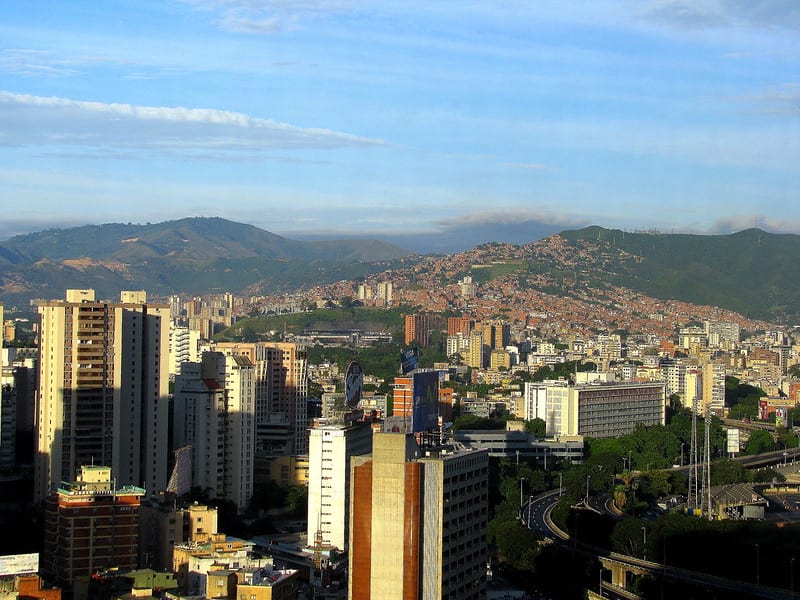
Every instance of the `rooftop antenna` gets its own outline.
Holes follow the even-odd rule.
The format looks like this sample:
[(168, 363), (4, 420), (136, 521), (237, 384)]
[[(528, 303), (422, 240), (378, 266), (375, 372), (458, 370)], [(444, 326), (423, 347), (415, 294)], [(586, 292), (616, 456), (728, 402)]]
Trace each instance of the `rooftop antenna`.
[(705, 506), (708, 520), (712, 520), (711, 493), (711, 461), (710, 457), (711, 453), (710, 444), (710, 426), (711, 422), (710, 405), (705, 405), (704, 442), (704, 453), (703, 476), (703, 480), (702, 484), (703, 494), (701, 501)]
[(698, 499), (697, 494), (698, 483), (697, 478), (697, 420), (698, 404), (696, 395), (692, 403), (692, 418), (689, 461), (689, 480), (687, 496), (687, 508), (690, 512), (696, 507)]

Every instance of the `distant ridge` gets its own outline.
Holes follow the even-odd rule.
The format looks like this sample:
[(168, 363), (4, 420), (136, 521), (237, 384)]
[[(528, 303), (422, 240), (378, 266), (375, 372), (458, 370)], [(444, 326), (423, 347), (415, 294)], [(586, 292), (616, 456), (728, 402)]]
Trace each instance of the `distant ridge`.
[[(422, 259), (397, 246), (372, 239), (311, 241), (292, 240), (258, 228), (222, 219), (198, 217), (147, 225), (122, 224), (90, 225), (68, 229), (55, 229), (14, 237), (0, 244), (0, 301), (9, 304), (27, 304), (31, 298), (63, 298), (64, 288), (95, 288), (100, 298), (116, 298), (120, 289), (145, 289), (156, 297), (181, 292), (196, 294), (220, 291), (250, 294), (263, 294), (294, 291), (299, 288), (361, 278), (369, 275), (416, 264)], [(539, 277), (543, 291), (552, 294), (573, 295), (614, 285), (666, 300), (672, 299), (724, 308), (770, 323), (800, 323), (800, 236), (793, 234), (773, 234), (754, 228), (727, 235), (702, 235), (628, 231), (592, 226), (539, 238), (540, 231), (533, 227), (528, 244), (508, 244), (505, 240), (472, 246), (488, 261), (497, 252), (497, 261), (504, 262), (503, 252), (526, 257), (518, 265), (508, 264), (472, 274), (480, 279), (517, 270), (530, 287)], [(452, 264), (467, 261), (470, 250), (440, 258)], [(413, 268), (397, 272), (413, 283)]]
[(44, 259), (58, 261), (71, 259), (90, 258), (107, 261), (140, 261), (156, 258), (186, 259), (194, 261), (253, 258), (344, 261), (355, 260), (390, 260), (406, 256), (410, 253), (399, 247), (374, 240), (334, 240), (326, 242), (305, 242), (292, 240), (253, 226), (234, 222), (217, 217), (195, 217), (153, 224), (126, 224), (116, 223), (47, 230), (13, 237), (0, 244), (0, 259), (16, 264)]
[(563, 231), (559, 235), (571, 243), (584, 245), (599, 266), (601, 257), (614, 257), (614, 268), (602, 267), (602, 278), (606, 281), (627, 287), (657, 298), (672, 298), (694, 303), (718, 306), (736, 311), (753, 318), (785, 323), (797, 321), (800, 315), (800, 236), (793, 234), (776, 234), (753, 228), (726, 235), (708, 235), (631, 232), (592, 226), (581, 229)]
[(409, 251), (387, 243), (369, 239), (308, 242), (292, 240), (255, 227), (218, 218), (195, 217), (146, 225), (116, 223), (49, 230), (17, 236), (0, 243), (0, 299), (8, 303), (25, 304), (30, 298), (61, 298), (65, 288), (93, 287), (103, 299), (116, 297), (121, 289), (145, 289), (155, 295), (167, 295), (181, 291), (194, 294), (218, 290), (240, 292), (250, 288), (254, 294), (289, 289), (314, 282), (319, 283), (360, 276), (385, 269), (391, 262), (409, 256)]

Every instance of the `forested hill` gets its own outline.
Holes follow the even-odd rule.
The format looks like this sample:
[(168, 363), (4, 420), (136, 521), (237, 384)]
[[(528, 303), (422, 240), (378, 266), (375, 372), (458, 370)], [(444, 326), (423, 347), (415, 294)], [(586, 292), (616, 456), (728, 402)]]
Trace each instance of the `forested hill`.
[[(775, 322), (791, 323), (800, 319), (800, 236), (793, 234), (773, 234), (755, 228), (728, 235), (702, 235), (629, 232), (593, 226), (578, 230), (569, 230), (558, 234), (569, 242), (586, 250), (587, 267), (591, 268), (593, 260), (604, 267), (599, 275), (608, 282), (628, 287), (657, 298), (675, 298), (698, 304), (714, 305), (734, 310), (750, 317)], [(614, 257), (614, 269), (608, 269), (608, 257)]]
[(94, 288), (101, 299), (117, 298), (120, 289), (144, 289), (155, 295), (167, 295), (179, 292), (196, 294), (219, 291), (266, 293), (307, 285), (359, 277), (386, 269), (396, 260), (408, 256), (409, 252), (387, 243), (369, 239), (305, 242), (289, 239), (259, 228), (218, 218), (197, 217), (153, 224), (117, 223), (48, 230), (14, 237), (0, 243), (0, 300), (8, 304), (24, 305), (32, 298), (62, 298), (66, 288)]

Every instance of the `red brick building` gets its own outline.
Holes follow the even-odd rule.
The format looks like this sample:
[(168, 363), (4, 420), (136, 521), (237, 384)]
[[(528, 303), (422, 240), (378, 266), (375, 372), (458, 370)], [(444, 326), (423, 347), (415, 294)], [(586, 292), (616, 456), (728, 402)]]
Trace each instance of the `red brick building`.
[(45, 579), (62, 587), (67, 596), (79, 597), (83, 585), (88, 585), (88, 579), (94, 572), (115, 567), (130, 570), (137, 568), (138, 556), (138, 516), (141, 498), (146, 490), (134, 486), (116, 487), (109, 467), (83, 466), (77, 482), (64, 482), (45, 502), (45, 537), (40, 566), (40, 571)]

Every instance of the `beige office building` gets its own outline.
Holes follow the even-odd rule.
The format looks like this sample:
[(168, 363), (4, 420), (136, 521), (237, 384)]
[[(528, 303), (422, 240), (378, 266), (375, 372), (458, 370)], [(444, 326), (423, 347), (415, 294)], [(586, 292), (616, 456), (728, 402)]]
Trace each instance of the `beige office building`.
[(413, 435), (400, 433), (375, 433), (372, 455), (351, 459), (349, 599), (405, 600), (410, 598), (428, 600), (465, 600), (486, 598), (486, 585), (488, 482), (488, 452), (484, 450), (423, 449), (417, 444)]
[(62, 481), (75, 481), (82, 465), (101, 464), (110, 466), (119, 485), (137, 485), (154, 494), (165, 488), (167, 482), (168, 440), (169, 305), (147, 304), (145, 292), (122, 292), (120, 303), (96, 301), (94, 290), (67, 290), (66, 299), (43, 302), (38, 307), (40, 319), (40, 354), (36, 419), (35, 500), (41, 500)]

